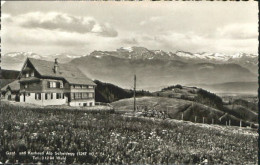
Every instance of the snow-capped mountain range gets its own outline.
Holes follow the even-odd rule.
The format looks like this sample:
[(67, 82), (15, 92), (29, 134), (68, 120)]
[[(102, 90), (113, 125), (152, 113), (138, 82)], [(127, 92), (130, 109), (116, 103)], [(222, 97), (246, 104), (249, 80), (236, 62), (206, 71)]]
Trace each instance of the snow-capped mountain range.
[[(233, 54), (215, 53), (206, 52), (198, 53), (194, 53), (182, 51), (170, 52), (165, 51), (161, 50), (150, 50), (146, 48), (142, 47), (122, 47), (114, 51), (94, 51), (88, 55), (98, 58), (102, 58), (104, 56), (111, 56), (119, 58), (127, 59), (132, 60), (175, 60), (184, 62), (189, 63), (233, 63), (238, 64), (248, 69), (254, 73), (257, 73), (258, 61), (258, 55), (254, 54), (238, 53)], [(70, 62), (71, 60), (82, 57), (82, 56), (74, 54), (66, 53), (47, 55), (41, 55), (31, 52), (13, 52), (2, 55), (2, 68), (14, 69), (19, 70), (22, 64), (27, 57), (52, 61), (56, 58), (58, 58), (59, 62), (64, 63)]]

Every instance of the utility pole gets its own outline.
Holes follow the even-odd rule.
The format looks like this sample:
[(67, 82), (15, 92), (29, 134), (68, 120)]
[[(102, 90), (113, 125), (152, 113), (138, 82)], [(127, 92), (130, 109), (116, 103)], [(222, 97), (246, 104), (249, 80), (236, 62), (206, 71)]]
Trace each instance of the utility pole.
[(136, 75), (134, 75), (134, 113), (136, 110), (136, 95), (135, 97), (136, 93)]

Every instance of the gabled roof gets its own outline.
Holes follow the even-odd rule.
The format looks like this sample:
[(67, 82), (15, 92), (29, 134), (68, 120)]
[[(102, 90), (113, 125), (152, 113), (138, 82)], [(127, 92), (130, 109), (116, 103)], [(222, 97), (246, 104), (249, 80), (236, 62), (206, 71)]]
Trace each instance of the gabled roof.
[(54, 67), (54, 62), (30, 58), (28, 58), (27, 61), (29, 61), (33, 66), (36, 70), (42, 77), (59, 78), (65, 79), (68, 83), (73, 84), (85, 85), (83, 84), (92, 85), (96, 85), (94, 82), (85, 75), (76, 67), (72, 65), (68, 64), (64, 64), (60, 63), (58, 64), (59, 68), (58, 67), (58, 72), (55, 73), (53, 69)]
[(5, 90), (9, 87), (11, 90), (12, 91), (19, 91), (20, 89), (20, 87), (19, 80), (16, 80), (6, 85), (2, 88), (1, 87), (1, 91), (7, 91)]

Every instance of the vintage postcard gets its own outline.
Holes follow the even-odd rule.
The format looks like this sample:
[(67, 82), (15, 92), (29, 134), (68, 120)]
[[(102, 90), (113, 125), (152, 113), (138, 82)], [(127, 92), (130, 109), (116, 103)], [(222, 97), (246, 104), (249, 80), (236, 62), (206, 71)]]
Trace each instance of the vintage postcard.
[(0, 139), (0, 164), (173, 164), (258, 164), (258, 2), (187, 1), (157, 2), (146, 1), (142, 2), (117, 1), (1, 1), (1, 84)]

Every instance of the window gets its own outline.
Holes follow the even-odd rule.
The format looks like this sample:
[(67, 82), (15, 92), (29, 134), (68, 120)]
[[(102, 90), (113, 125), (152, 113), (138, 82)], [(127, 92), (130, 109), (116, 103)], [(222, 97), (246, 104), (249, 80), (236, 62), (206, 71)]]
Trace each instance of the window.
[(41, 93), (35, 93), (35, 100), (41, 100)]
[(93, 93), (89, 93), (89, 98), (93, 98), (94, 94), (93, 96)]
[(48, 87), (51, 88), (63, 88), (63, 82), (61, 82), (49, 81), (48, 83)]
[(50, 88), (56, 88), (56, 82), (50, 82)]
[(82, 85), (82, 89), (86, 89), (87, 87), (88, 86)]
[(82, 98), (82, 93), (79, 93), (79, 98)]
[(26, 78), (29, 77), (29, 73), (26, 73), (25, 76)]
[(82, 98), (88, 98), (88, 93), (82, 93)]
[(76, 85), (76, 86), (74, 87), (78, 89), (82, 87), (80, 85)]
[(53, 99), (53, 94), (51, 93), (45, 93), (45, 100)]
[(74, 93), (75, 95), (75, 99), (80, 99), (80, 93)]
[(26, 96), (30, 96), (30, 93), (26, 93)]
[(60, 88), (63, 88), (63, 82), (60, 82)]
[(25, 84), (24, 87), (26, 90), (28, 88), (28, 84)]
[(83, 103), (83, 106), (87, 106), (87, 103)]
[(88, 88), (91, 89), (94, 87), (91, 85), (89, 85)]
[(61, 93), (56, 93), (56, 99), (60, 99), (64, 98), (64, 95)]
[(34, 71), (31, 72), (31, 77), (35, 76), (34, 75)]

